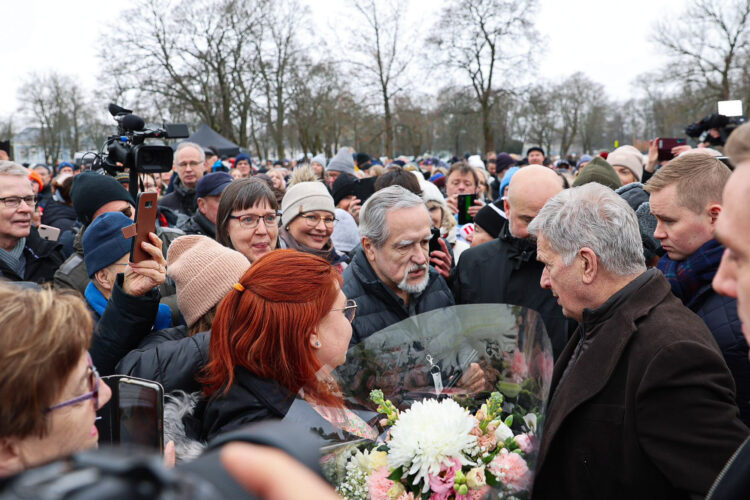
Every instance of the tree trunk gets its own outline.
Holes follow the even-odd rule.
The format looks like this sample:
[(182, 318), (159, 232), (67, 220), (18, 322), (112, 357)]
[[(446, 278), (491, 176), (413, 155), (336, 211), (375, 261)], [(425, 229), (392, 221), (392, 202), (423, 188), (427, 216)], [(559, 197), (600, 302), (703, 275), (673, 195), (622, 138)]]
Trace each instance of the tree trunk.
[(385, 154), (392, 158), (394, 153), (393, 148), (394, 139), (393, 134), (393, 118), (391, 113), (390, 104), (386, 91), (383, 89), (384, 106), (385, 144)]
[(490, 114), (491, 110), (488, 96), (481, 101), (482, 125), (484, 144), (484, 154), (494, 149), (494, 135), (492, 127)]

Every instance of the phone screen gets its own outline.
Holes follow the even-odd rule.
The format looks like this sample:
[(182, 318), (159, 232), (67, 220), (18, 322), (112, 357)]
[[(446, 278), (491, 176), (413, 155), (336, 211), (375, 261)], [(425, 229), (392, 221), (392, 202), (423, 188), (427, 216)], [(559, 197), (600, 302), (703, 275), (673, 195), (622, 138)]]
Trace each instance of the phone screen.
[(162, 426), (163, 410), (160, 392), (157, 388), (121, 380), (118, 389), (118, 414), (120, 438), (120, 443), (132, 443), (157, 449), (161, 451), (163, 447), (163, 430)]
[(469, 208), (472, 207), (474, 202), (476, 198), (476, 194), (459, 194), (457, 202), (458, 202), (458, 224), (461, 225), (473, 222), (473, 217), (469, 213)]

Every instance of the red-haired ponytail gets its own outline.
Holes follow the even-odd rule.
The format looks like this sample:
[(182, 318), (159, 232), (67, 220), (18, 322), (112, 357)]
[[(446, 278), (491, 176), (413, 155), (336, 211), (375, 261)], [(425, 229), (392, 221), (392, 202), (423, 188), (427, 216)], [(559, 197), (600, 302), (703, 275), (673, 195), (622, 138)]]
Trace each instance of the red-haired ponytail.
[(309, 254), (291, 250), (276, 250), (257, 260), (239, 281), (241, 287), (232, 290), (219, 304), (212, 328), (208, 362), (201, 380), (206, 394), (210, 395), (223, 388), (225, 393), (233, 383), (235, 367), (241, 366), (260, 377), (274, 379), (294, 393), (302, 388), (320, 404), (342, 406), (335, 393), (335, 388), (319, 381), (317, 375), (321, 366), (310, 343), (310, 337), (316, 327), (332, 308), (342, 282), (340, 275), (326, 260)]

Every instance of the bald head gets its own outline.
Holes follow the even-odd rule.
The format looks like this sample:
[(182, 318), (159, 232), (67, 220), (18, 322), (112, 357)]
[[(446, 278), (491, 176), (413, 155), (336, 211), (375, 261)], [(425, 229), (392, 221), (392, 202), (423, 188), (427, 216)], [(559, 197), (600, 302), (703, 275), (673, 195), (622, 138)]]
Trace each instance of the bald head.
[(510, 233), (517, 238), (529, 238), (527, 226), (539, 212), (548, 200), (563, 190), (559, 178), (555, 172), (547, 167), (536, 165), (531, 165), (522, 168), (513, 176), (509, 185), (508, 197), (504, 202), (504, 207), (510, 223)]

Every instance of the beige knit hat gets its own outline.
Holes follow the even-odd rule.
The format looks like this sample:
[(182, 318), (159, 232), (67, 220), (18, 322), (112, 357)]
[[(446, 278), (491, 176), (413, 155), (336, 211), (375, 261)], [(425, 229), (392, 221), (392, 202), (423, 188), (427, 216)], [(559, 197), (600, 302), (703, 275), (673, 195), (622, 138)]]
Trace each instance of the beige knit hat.
[(633, 152), (635, 148), (631, 146), (623, 146), (608, 154), (607, 161), (612, 166), (622, 166), (628, 168), (633, 173), (637, 180), (637, 182), (640, 182), (643, 174), (643, 165), (641, 159), (641, 155)]
[(335, 215), (335, 207), (333, 198), (323, 183), (317, 182), (302, 182), (291, 187), (287, 191), (282, 200), (281, 206), (282, 216), (282, 225), (287, 226), (294, 218), (302, 213), (319, 210), (329, 212)]
[(220, 302), (250, 267), (250, 263), (243, 254), (223, 246), (209, 237), (200, 235), (186, 235), (178, 238), (172, 242), (169, 248), (167, 258), (168, 275), (175, 280), (178, 306), (188, 326), (192, 326), (207, 312)]

